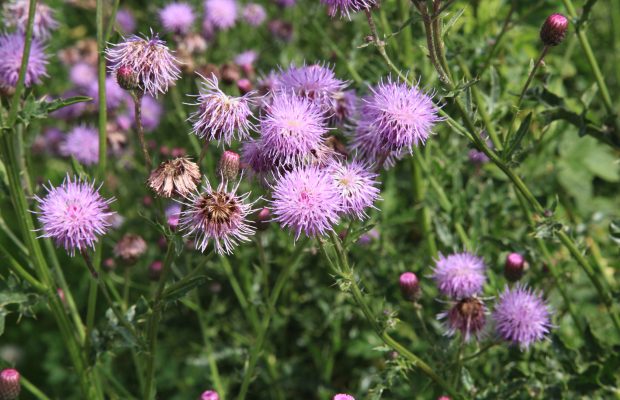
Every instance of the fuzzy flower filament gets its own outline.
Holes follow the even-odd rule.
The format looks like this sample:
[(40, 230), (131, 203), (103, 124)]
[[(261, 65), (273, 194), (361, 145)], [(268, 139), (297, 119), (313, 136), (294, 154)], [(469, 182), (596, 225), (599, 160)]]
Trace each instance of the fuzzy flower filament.
[(76, 250), (80, 251), (89, 247), (93, 248), (99, 236), (104, 235), (110, 226), (110, 218), (115, 214), (109, 210), (109, 204), (115, 199), (104, 199), (98, 192), (99, 188), (95, 188), (94, 184), (67, 176), (59, 187), (46, 187), (47, 193), (44, 198), (36, 197), (40, 209), (38, 213), (43, 232), (41, 237), (52, 238), (58, 246), (63, 246), (72, 257)]
[[(0, 34), (0, 86), (12, 88), (16, 87), (18, 81), (25, 41), (24, 34), (17, 32), (16, 33)], [(44, 51), (44, 46), (38, 39), (33, 38), (31, 45), (24, 81), (24, 85), (27, 87), (40, 83), (41, 79), (48, 76), (47, 71), (48, 58)]]
[(446, 257), (440, 255), (435, 268), (432, 276), (436, 283), (439, 290), (443, 295), (456, 299), (461, 299), (474, 296), (481, 293), (486, 280), (485, 273), (486, 267), (482, 259), (468, 252), (452, 254)]
[(373, 206), (374, 202), (379, 198), (379, 192), (377, 179), (377, 174), (370, 171), (366, 165), (357, 161), (353, 161), (347, 164), (339, 163), (335, 163), (331, 166), (334, 182), (339, 190), (340, 194), (343, 211), (346, 214), (354, 216), (361, 220), (367, 218), (366, 209)]

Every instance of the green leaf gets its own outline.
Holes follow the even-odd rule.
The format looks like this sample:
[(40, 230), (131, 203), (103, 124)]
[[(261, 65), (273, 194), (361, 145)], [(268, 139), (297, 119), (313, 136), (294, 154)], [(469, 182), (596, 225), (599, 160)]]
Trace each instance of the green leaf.
[(511, 139), (503, 153), (504, 160), (509, 160), (516, 150), (517, 151), (520, 147), (521, 142), (529, 130), (531, 124), (532, 116), (531, 111), (522, 122), (519, 128), (515, 134)]
[(163, 293), (162, 298), (165, 302), (173, 302), (178, 300), (187, 294), (191, 290), (200, 286), (204, 285), (209, 279), (208, 277), (203, 275), (204, 276), (198, 276), (192, 277), (188, 279), (183, 279), (176, 283), (168, 287)]
[(91, 101), (91, 97), (82, 96), (78, 96), (65, 99), (55, 99), (49, 102), (45, 100), (36, 99), (32, 94), (26, 98), (22, 109), (18, 114), (18, 120), (27, 125), (34, 120), (47, 118), (49, 113), (76, 103)]

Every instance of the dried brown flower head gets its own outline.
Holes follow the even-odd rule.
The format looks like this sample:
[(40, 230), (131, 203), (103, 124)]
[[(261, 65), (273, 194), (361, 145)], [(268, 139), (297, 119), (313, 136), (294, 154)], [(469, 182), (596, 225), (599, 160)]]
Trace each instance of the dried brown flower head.
[(149, 177), (148, 182), (149, 187), (159, 196), (167, 198), (177, 195), (184, 197), (195, 191), (201, 176), (199, 168), (197, 164), (184, 157), (181, 157), (163, 162), (153, 171)]
[(115, 256), (127, 264), (130, 265), (135, 263), (139, 257), (145, 253), (147, 249), (147, 244), (141, 236), (134, 234), (125, 234), (115, 246), (114, 251)]

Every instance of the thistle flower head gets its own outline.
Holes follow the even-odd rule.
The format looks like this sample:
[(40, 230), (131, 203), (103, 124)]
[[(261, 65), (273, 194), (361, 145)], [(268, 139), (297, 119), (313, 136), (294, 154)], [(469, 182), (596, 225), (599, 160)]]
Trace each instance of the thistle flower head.
[(236, 246), (241, 242), (247, 241), (255, 232), (255, 228), (249, 224), (247, 217), (253, 211), (252, 207), (254, 203), (248, 201), (249, 193), (237, 195), (238, 183), (232, 190), (228, 190), (226, 181), (222, 182), (217, 188), (213, 188), (207, 180), (201, 192), (198, 191), (185, 197), (184, 210), (181, 214), (180, 223), (180, 229), (185, 232), (185, 236), (194, 236), (196, 249), (204, 252), (210, 240), (214, 241), (214, 249), (219, 254), (231, 254)]
[(446, 318), (447, 335), (454, 336), (456, 332), (460, 332), (465, 341), (469, 341), (472, 336), (479, 337), (485, 327), (486, 321), (486, 308), (483, 302), (479, 299), (475, 297), (471, 297), (462, 299), (453, 304), (451, 308), (446, 313), (438, 314), (440, 319)]
[(249, 3), (243, 8), (242, 15), (244, 20), (250, 25), (256, 27), (261, 25), (267, 19), (267, 14), (264, 8), (260, 4), (254, 3)]
[(317, 150), (324, 140), (324, 135), (327, 131), (326, 123), (321, 109), (309, 100), (287, 93), (279, 93), (274, 96), (271, 104), (266, 107), (266, 111), (260, 121), (260, 129), (263, 149), (269, 158), (279, 165), (296, 165), (302, 163), (312, 152)]
[(253, 65), (256, 61), (258, 57), (258, 55), (256, 51), (252, 50), (247, 50), (237, 55), (234, 60), (235, 64), (241, 67), (248, 68), (248, 67), (252, 67)]
[(79, 62), (71, 67), (69, 74), (69, 78), (71, 82), (77, 86), (84, 88), (87, 88), (95, 82), (96, 84), (97, 78), (97, 71), (95, 67), (87, 63), (83, 62)]
[(130, 34), (134, 32), (136, 28), (136, 23), (135, 18), (131, 10), (126, 8), (122, 8), (117, 11), (116, 18), (116, 24), (121, 32), (125, 34)]
[(217, 29), (223, 30), (231, 28), (235, 24), (237, 17), (237, 4), (236, 0), (207, 0), (204, 2), (205, 16), (205, 23), (208, 23)]
[(59, 148), (62, 155), (67, 156), (72, 156), (81, 163), (85, 165), (92, 165), (98, 163), (99, 151), (99, 139), (97, 130), (90, 126), (84, 125), (78, 125), (69, 132), (61, 143)]
[(436, 282), (438, 289), (444, 295), (456, 299), (460, 299), (474, 296), (481, 293), (486, 279), (485, 274), (485, 265), (482, 259), (468, 252), (452, 254), (446, 257), (440, 255), (433, 273), (433, 278)]
[(198, 165), (187, 158), (183, 157), (173, 159), (163, 162), (154, 170), (151, 173), (148, 179), (148, 185), (157, 195), (166, 198), (177, 196), (185, 197), (196, 190), (199, 181), (201, 177)]
[(347, 394), (335, 394), (337, 395), (333, 396), (332, 400), (354, 400), (356, 399), (352, 396)]
[[(24, 34), (27, 26), (30, 0), (12, 0), (4, 4), (3, 11), (4, 22), (7, 27), (16, 28), (19, 33)], [(36, 6), (33, 27), (33, 37), (40, 39), (46, 39), (50, 37), (52, 31), (58, 27), (58, 23), (54, 16), (54, 10), (39, 0)]]
[(565, 39), (568, 28), (569, 22), (568, 18), (561, 14), (556, 13), (549, 16), (545, 21), (540, 31), (540, 37), (544, 45), (549, 46), (557, 46)]
[(342, 17), (346, 17), (350, 19), (350, 14), (358, 12), (363, 10), (367, 10), (373, 7), (377, 4), (377, 0), (321, 0), (321, 3), (327, 6), (329, 15), (333, 17), (338, 14)]
[(440, 121), (437, 110), (430, 96), (424, 93), (416, 86), (412, 87), (400, 82), (392, 82), (389, 77), (386, 82), (382, 82), (370, 90), (371, 94), (364, 99), (360, 112), (360, 129), (368, 134), (376, 136), (375, 144), (383, 151), (393, 151), (397, 152), (404, 151), (413, 152), (413, 148), (424, 144), (436, 123)]
[(354, 90), (347, 90), (334, 93), (331, 98), (334, 100), (334, 107), (333, 114), (330, 121), (336, 125), (342, 125), (355, 119), (358, 111), (358, 98)]
[(250, 120), (252, 113), (250, 108), (252, 101), (253, 91), (239, 97), (233, 97), (227, 95), (219, 89), (217, 78), (213, 74), (210, 78), (205, 78), (200, 84), (200, 93), (195, 104), (199, 108), (190, 116), (193, 126), (193, 133), (199, 137), (218, 141), (223, 145), (230, 145), (233, 139), (243, 140), (249, 137), (249, 131), (253, 126)]
[(376, 132), (372, 125), (367, 122), (361, 117), (350, 141), (350, 150), (357, 154), (358, 158), (365, 161), (370, 165), (377, 165), (382, 168), (388, 169), (394, 166), (399, 159), (403, 157), (404, 151), (385, 150), (382, 146), (382, 138)]
[(287, 70), (281, 71), (275, 83), (274, 89), (279, 91), (292, 92), (301, 97), (306, 98), (320, 106), (323, 110), (331, 115), (335, 107), (335, 102), (334, 97), (336, 93), (341, 92), (345, 89), (348, 83), (337, 78), (332, 68), (327, 65), (314, 64), (297, 67), (291, 65)]
[(493, 318), (495, 322), (495, 328), (499, 336), (503, 339), (519, 346), (524, 350), (534, 343), (543, 339), (549, 332), (552, 326), (550, 322), (550, 310), (540, 294), (534, 292), (523, 285), (518, 285), (512, 289), (506, 287), (505, 291), (501, 294), (493, 312)]
[(167, 32), (184, 35), (189, 32), (194, 22), (195, 18), (194, 12), (191, 6), (184, 2), (173, 2), (168, 4), (159, 11), (159, 17), (164, 28)]
[(377, 174), (373, 173), (365, 164), (357, 161), (353, 161), (349, 163), (333, 163), (330, 167), (334, 182), (339, 191), (343, 210), (344, 213), (355, 217), (361, 220), (367, 218), (366, 209), (372, 207), (374, 202), (379, 198), (379, 192), (377, 179)]
[(137, 87), (140, 91), (156, 96), (160, 93), (165, 93), (168, 89), (180, 76), (180, 71), (178, 67), (178, 60), (174, 57), (164, 41), (156, 35), (151, 34), (151, 37), (140, 37), (133, 35), (122, 42), (111, 46), (106, 50), (106, 57), (110, 63), (111, 73), (116, 76), (120, 68), (129, 68), (136, 75)]
[(129, 233), (124, 235), (116, 244), (114, 248), (114, 253), (116, 257), (121, 259), (125, 264), (130, 265), (134, 264), (147, 250), (147, 244), (141, 236)]
[(106, 233), (110, 225), (110, 218), (114, 213), (109, 211), (109, 205), (114, 199), (104, 199), (98, 192), (99, 188), (95, 188), (94, 184), (67, 176), (60, 187), (46, 186), (47, 193), (44, 198), (36, 197), (40, 209), (38, 213), (43, 232), (42, 237), (52, 238), (58, 246), (63, 246), (72, 257), (76, 250), (82, 250), (88, 247), (93, 248), (98, 237)]
[(282, 226), (292, 229), (297, 240), (303, 232), (306, 236), (321, 236), (333, 229), (333, 225), (337, 224), (339, 214), (342, 210), (340, 190), (336, 187), (333, 179), (327, 171), (313, 166), (297, 168), (284, 174), (278, 178), (273, 189), (271, 207), (273, 211), (275, 221), (279, 222)]
[[(18, 81), (25, 41), (23, 34), (18, 32), (0, 34), (0, 86), (11, 88), (15, 88)], [(27, 88), (40, 82), (41, 78), (48, 77), (46, 67), (48, 63), (48, 58), (44, 51), (44, 47), (37, 38), (32, 40), (28, 64), (27, 65), (24, 83)]]
[(260, 140), (251, 139), (243, 143), (241, 151), (241, 163), (245, 168), (249, 168), (254, 175), (261, 176), (271, 171), (273, 167), (269, 160), (266, 156)]
[(21, 390), (21, 386), (20, 381), (21, 377), (19, 372), (16, 370), (11, 368), (7, 368), (0, 372), (0, 399), (5, 400), (18, 400)]

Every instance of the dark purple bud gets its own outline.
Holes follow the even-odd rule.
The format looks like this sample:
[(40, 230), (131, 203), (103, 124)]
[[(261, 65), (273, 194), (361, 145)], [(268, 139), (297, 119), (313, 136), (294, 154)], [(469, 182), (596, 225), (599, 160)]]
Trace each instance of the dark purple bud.
[(125, 90), (132, 91), (138, 88), (138, 81), (136, 73), (133, 71), (131, 67), (127, 66), (120, 66), (116, 71), (116, 79), (119, 86)]
[(414, 301), (418, 298), (420, 290), (419, 285), (419, 281), (416, 275), (412, 272), (406, 272), (401, 274), (399, 280), (399, 284), (402, 296), (409, 301)]
[(566, 35), (568, 28), (569, 21), (564, 15), (556, 13), (549, 16), (544, 23), (541, 29), (540, 33), (540, 37), (544, 45), (549, 46), (556, 46), (560, 44), (564, 39)]
[(526, 264), (524, 257), (518, 253), (510, 253), (506, 258), (505, 264), (504, 273), (506, 279), (511, 282), (515, 282), (519, 280), (523, 276)]
[(14, 400), (18, 399), (21, 390), (20, 379), (20, 375), (18, 371), (11, 368), (1, 370), (0, 375), (0, 399), (5, 400)]

